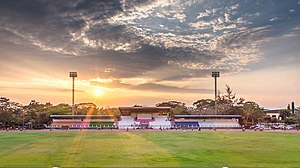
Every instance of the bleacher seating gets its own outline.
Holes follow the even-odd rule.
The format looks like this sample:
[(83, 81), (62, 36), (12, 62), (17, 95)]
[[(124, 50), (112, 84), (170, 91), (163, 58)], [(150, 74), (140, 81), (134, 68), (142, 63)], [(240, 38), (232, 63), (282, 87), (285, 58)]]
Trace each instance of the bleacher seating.
[(159, 116), (155, 118), (154, 121), (150, 122), (149, 125), (151, 128), (156, 129), (162, 128), (163, 129), (167, 129), (171, 128), (172, 124), (171, 125), (171, 121), (168, 120), (167, 116)]
[(240, 123), (239, 125), (238, 120), (234, 119), (207, 119), (203, 120), (200, 120), (199, 122), (199, 126), (203, 128), (240, 128)]
[(198, 128), (199, 126), (198, 122), (196, 121), (189, 121), (191, 122), (187, 121), (178, 121), (180, 122), (175, 122), (175, 127), (179, 128), (177, 127), (195, 128)]
[(114, 122), (112, 121), (101, 120), (85, 119), (81, 120), (75, 119), (53, 119), (52, 123), (50, 127), (53, 128), (61, 128), (65, 127), (72, 128), (86, 128), (97, 129), (97, 128), (106, 126), (108, 127), (112, 127), (114, 126)]
[(119, 129), (128, 129), (126, 128), (130, 129), (133, 129), (135, 124), (134, 119), (133, 117), (129, 116), (121, 116), (121, 118), (119, 122), (118, 121), (118, 125)]

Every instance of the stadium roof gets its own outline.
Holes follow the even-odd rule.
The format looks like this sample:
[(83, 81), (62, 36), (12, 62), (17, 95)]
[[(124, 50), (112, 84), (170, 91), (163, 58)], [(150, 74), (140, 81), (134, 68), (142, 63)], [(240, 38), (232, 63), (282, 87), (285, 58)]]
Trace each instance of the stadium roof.
[(130, 110), (155, 110), (160, 109), (158, 110), (163, 109), (167, 109), (167, 110), (172, 108), (170, 107), (119, 107), (119, 109)]
[(241, 118), (241, 115), (175, 115), (175, 118)]
[(275, 113), (273, 114), (277, 113), (281, 113), (279, 112), (285, 109), (275, 109), (273, 110), (264, 110), (265, 113)]
[(121, 113), (121, 115), (130, 115), (132, 113), (155, 113), (166, 112), (170, 112), (168, 111), (172, 108), (170, 107), (119, 107), (119, 109)]
[(112, 118), (115, 116), (113, 115), (50, 115), (51, 118)]

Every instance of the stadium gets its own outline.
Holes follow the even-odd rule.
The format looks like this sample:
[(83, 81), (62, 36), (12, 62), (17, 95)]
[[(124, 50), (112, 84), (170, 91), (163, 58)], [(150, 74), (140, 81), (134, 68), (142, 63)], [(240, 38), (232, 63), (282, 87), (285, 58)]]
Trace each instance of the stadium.
[(0, 0), (0, 168), (203, 168), (300, 168), (300, 56), (300, 0), (50, 0)]
[(121, 115), (118, 121), (115, 116), (109, 115), (50, 115), (52, 122), (50, 126), (46, 125), (45, 128), (58, 129), (241, 129), (239, 122), (240, 115), (174, 115), (174, 117), (171, 117), (170, 112), (171, 107), (119, 107)]

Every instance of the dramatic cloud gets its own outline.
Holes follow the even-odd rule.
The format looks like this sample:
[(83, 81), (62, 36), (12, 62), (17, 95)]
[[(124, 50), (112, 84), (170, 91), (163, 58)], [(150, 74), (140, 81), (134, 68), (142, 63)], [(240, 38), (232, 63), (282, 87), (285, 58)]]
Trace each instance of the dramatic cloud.
[[(264, 59), (261, 49), (263, 44), (279, 37), (294, 37), (299, 35), (299, 9), (298, 1), (292, 0), (287, 2), (271, 1), (215, 1), (203, 0), (199, 1), (189, 0), (106, 0), (99, 1), (89, 0), (63, 1), (15, 0), (1, 0), (0, 5), (0, 41), (3, 60), (7, 61), (18, 60), (23, 63), (29, 58), (36, 61), (34, 67), (40, 64), (37, 60), (44, 60), (43, 65), (47, 63), (68, 69), (77, 69), (87, 80), (98, 77), (110, 79), (142, 77), (152, 79), (154, 83), (145, 83), (133, 86), (125, 83), (117, 83), (123, 87), (138, 90), (152, 90), (172, 92), (201, 92), (202, 90), (196, 90), (162, 85), (154, 82), (167, 81), (176, 81), (208, 77), (212, 70), (220, 70), (223, 74), (239, 72), (246, 69), (248, 65)], [(13, 59), (8, 55), (18, 55)], [(5, 62), (0, 65), (7, 66)], [(284, 23), (287, 19), (290, 22)]]

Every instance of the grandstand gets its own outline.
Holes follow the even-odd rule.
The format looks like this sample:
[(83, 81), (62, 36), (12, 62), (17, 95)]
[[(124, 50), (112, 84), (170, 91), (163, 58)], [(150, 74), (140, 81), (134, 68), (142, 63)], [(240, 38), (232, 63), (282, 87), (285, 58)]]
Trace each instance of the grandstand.
[(239, 115), (175, 115), (174, 119), (175, 121), (174, 127), (177, 128), (199, 128), (197, 127), (204, 128), (209, 128), (207, 129), (214, 128), (229, 128), (227, 129), (241, 128), (240, 124), (239, 123), (239, 119), (242, 117)]
[(222, 128), (232, 129), (237, 128), (241, 128), (239, 123), (240, 115), (176, 115), (172, 118), (170, 118), (170, 107), (119, 107), (120, 113), (121, 113), (120, 120), (116, 120), (113, 115), (49, 115), (52, 119), (52, 124), (47, 128), (68, 129), (103, 129), (108, 128), (131, 129), (169, 129), (173, 128), (178, 129), (194, 129), (201, 128), (205, 129)]
[(50, 115), (50, 116), (52, 119), (52, 124), (51, 122), (50, 128), (69, 128), (67, 129), (86, 128), (90, 129), (95, 128), (93, 129), (102, 128), (114, 128), (115, 126), (114, 121), (114, 116), (112, 115)]
[(121, 129), (132, 128), (136, 126), (136, 124), (133, 117), (129, 116), (121, 116), (120, 121), (118, 123), (118, 127)]
[(147, 129), (157, 129), (161, 128), (163, 129), (167, 129), (171, 128), (172, 124), (172, 123), (169, 118), (169, 113), (170, 107), (119, 107), (119, 108), (121, 115), (120, 121), (118, 123), (118, 127), (121, 129), (140, 129), (138, 128)]
[(154, 118), (154, 121), (149, 123), (151, 128), (157, 129), (162, 128), (162, 129), (166, 128), (170, 128), (172, 126), (172, 122), (169, 120), (167, 116), (158, 116)]

